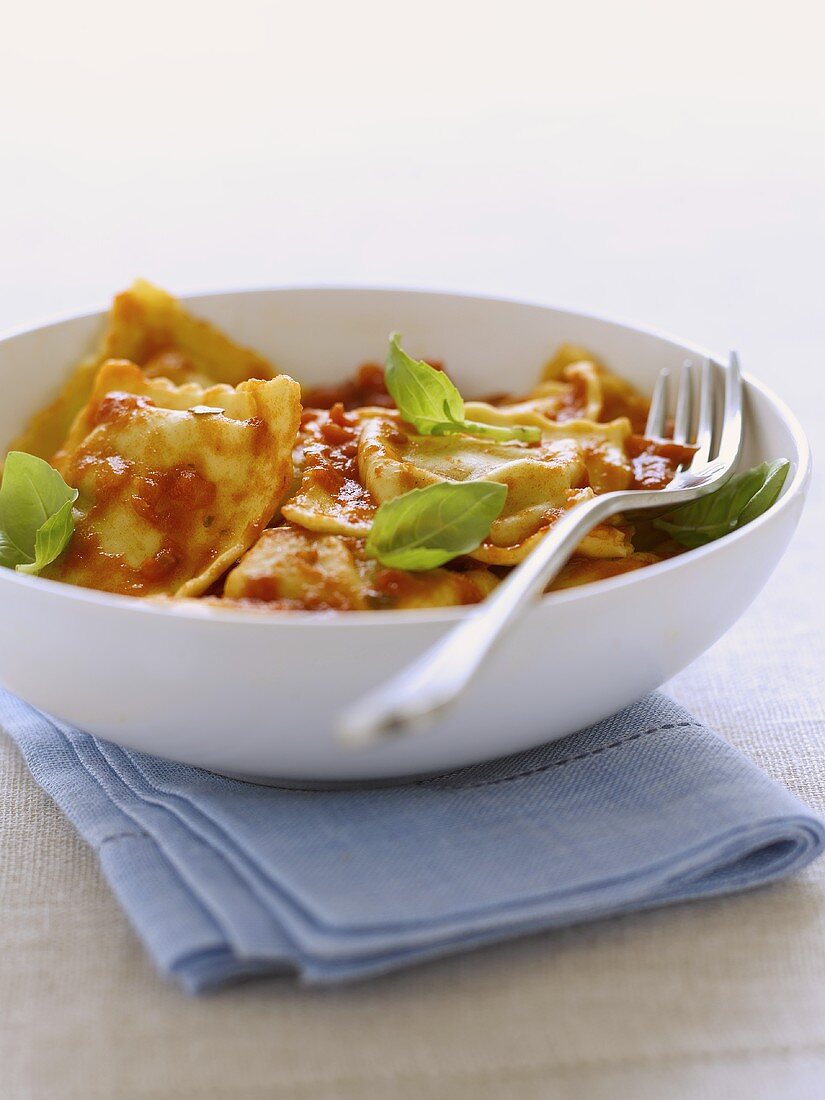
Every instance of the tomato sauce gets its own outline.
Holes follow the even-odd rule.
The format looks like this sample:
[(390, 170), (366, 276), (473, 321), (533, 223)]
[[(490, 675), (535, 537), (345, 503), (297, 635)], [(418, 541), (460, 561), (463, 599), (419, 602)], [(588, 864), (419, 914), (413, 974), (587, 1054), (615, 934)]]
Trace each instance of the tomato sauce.
[(364, 363), (351, 378), (334, 385), (307, 388), (302, 394), (302, 402), (305, 408), (330, 409), (340, 404), (344, 410), (349, 410), (364, 406), (374, 406), (392, 408), (396, 406), (386, 387), (383, 367), (374, 363)]
[[(204, 568), (215, 555), (214, 547), (205, 544), (203, 553), (193, 554), (193, 549), (203, 545), (196, 535), (197, 528), (210, 527), (214, 519), (212, 509), (217, 497), (217, 487), (192, 464), (179, 465), (164, 469), (145, 468), (137, 474), (133, 464), (117, 455), (103, 455), (92, 452), (78, 455), (75, 466), (77, 482), (90, 502), (83, 525), (76, 529), (73, 538), (62, 559), (62, 567), (70, 572), (89, 573), (96, 588), (142, 595), (164, 588), (178, 576), (181, 583)], [(126, 505), (157, 533), (157, 549), (139, 564), (132, 564), (124, 554), (107, 552), (101, 544), (98, 525), (112, 508)], [(122, 413), (123, 403), (106, 398), (97, 413), (116, 418)], [(110, 395), (115, 398), (132, 395)]]
[(347, 504), (349, 508), (362, 506), (371, 514), (374, 507), (369, 491), (361, 484), (358, 468), (358, 438), (360, 430), (358, 419), (348, 414), (342, 401), (337, 401), (329, 410), (305, 409), (302, 418), (302, 428), (304, 435), (304, 478), (306, 487), (314, 485)]
[(633, 489), (662, 489), (672, 480), (680, 466), (688, 464), (697, 450), (695, 446), (689, 446), (664, 439), (656, 439), (634, 434), (629, 437), (626, 443), (626, 450), (633, 467)]
[[(384, 368), (377, 363), (365, 363), (358, 368), (352, 377), (334, 385), (313, 387), (302, 390), (302, 403), (305, 409), (330, 409), (339, 403), (347, 411), (363, 407), (372, 407), (395, 408), (395, 403), (386, 386)], [(443, 371), (443, 365), (440, 361), (427, 360), (428, 364), (439, 371)]]
[(132, 416), (137, 410), (146, 408), (155, 407), (155, 403), (149, 397), (114, 391), (107, 394), (89, 411), (89, 427), (125, 420)]

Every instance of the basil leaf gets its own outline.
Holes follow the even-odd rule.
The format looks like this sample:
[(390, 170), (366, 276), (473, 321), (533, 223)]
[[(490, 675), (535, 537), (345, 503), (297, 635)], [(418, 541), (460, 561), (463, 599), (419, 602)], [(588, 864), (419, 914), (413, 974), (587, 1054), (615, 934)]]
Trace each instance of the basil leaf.
[(390, 346), (385, 368), (386, 385), (396, 404), (403, 419), (413, 425), (421, 435), (440, 435), (461, 433), (507, 441), (539, 442), (541, 436), (540, 428), (531, 426), (498, 426), (482, 424), (464, 419), (464, 402), (458, 390), (443, 371), (439, 371), (422, 361), (412, 359), (400, 346), (400, 336), (394, 333), (390, 338)]
[(690, 549), (702, 546), (750, 522), (771, 507), (778, 497), (790, 468), (790, 463), (784, 459), (764, 463), (734, 476), (716, 491), (691, 503), (682, 506), (652, 521), (655, 527), (666, 532), (676, 541)]
[(7, 537), (1, 529), (0, 531), (0, 565), (9, 568), (13, 568), (27, 560), (25, 555)]
[(366, 554), (388, 567), (414, 571), (421, 571), (437, 567), (457, 556), (476, 549), (487, 535), (492, 524), (503, 508), (508, 488), (499, 482), (468, 481), (463, 483), (444, 482), (413, 490), (382, 504), (378, 509), (366, 541)]
[(493, 425), (467, 420), (462, 420), (457, 422), (437, 425), (429, 434), (438, 435), (452, 434), (459, 432), (479, 437), (489, 438), (501, 441), (521, 441), (529, 443), (539, 442), (541, 438), (541, 431), (538, 427), (523, 425)]
[(431, 434), (435, 428), (458, 424), (464, 416), (464, 402), (458, 390), (443, 371), (437, 370), (425, 362), (413, 359), (400, 348), (400, 337), (397, 333), (390, 336), (390, 346), (385, 368), (385, 382), (404, 420), (411, 424), (423, 435)]
[(782, 459), (769, 464), (765, 462), (761, 465), (768, 467), (765, 474), (762, 485), (752, 497), (740, 514), (737, 526), (742, 526), (757, 518), (771, 507), (777, 499), (785, 482), (788, 473), (790, 469), (790, 461)]
[(35, 552), (34, 561), (17, 564), (17, 571), (30, 574), (37, 574), (47, 565), (54, 561), (67, 545), (73, 533), (74, 523), (72, 510), (74, 501), (68, 501), (38, 529), (35, 539)]
[(22, 452), (9, 452), (0, 489), (0, 564), (25, 572), (38, 573), (61, 553), (71, 537), (73, 530), (72, 506), (78, 495), (77, 491), (66, 484), (58, 472), (42, 459)]

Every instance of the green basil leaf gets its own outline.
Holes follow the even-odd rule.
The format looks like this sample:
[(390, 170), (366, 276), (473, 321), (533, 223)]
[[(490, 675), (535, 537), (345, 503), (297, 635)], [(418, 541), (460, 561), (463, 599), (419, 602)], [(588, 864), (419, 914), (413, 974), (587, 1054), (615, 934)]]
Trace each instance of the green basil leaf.
[(676, 541), (689, 548), (699, 547), (717, 539), (746, 524), (766, 511), (777, 500), (791, 465), (785, 459), (764, 463), (734, 476), (716, 491), (691, 503), (682, 506), (652, 521), (655, 527), (666, 532)]
[(421, 435), (431, 434), (435, 428), (459, 423), (464, 417), (464, 402), (458, 390), (443, 371), (437, 370), (425, 362), (413, 359), (399, 346), (400, 334), (393, 334), (390, 338), (390, 345), (385, 370), (386, 385), (396, 404), (403, 419), (414, 426)]
[(72, 506), (78, 495), (77, 491), (66, 484), (56, 470), (40, 458), (21, 452), (10, 452), (7, 458), (0, 493), (0, 564), (35, 574), (61, 554), (73, 532)]
[(470, 420), (463, 420), (439, 425), (432, 429), (430, 434), (439, 435), (453, 434), (460, 432), (478, 437), (489, 438), (501, 441), (521, 441), (529, 443), (539, 442), (541, 438), (541, 429), (535, 426), (521, 425), (492, 425)]
[(443, 371), (439, 371), (423, 361), (412, 359), (400, 346), (398, 333), (390, 336), (390, 346), (385, 368), (386, 385), (399, 410), (401, 417), (423, 435), (440, 435), (461, 433), (507, 441), (539, 442), (541, 435), (540, 428), (531, 426), (498, 426), (482, 424), (464, 419), (464, 402), (458, 390)]
[(8, 539), (2, 530), (0, 530), (0, 565), (9, 568), (13, 568), (27, 560), (26, 556)]
[(413, 490), (382, 504), (378, 509), (366, 542), (366, 553), (388, 567), (414, 571), (421, 571), (437, 567), (457, 556), (475, 550), (487, 535), (492, 524), (503, 508), (507, 493), (506, 486), (498, 482), (468, 481), (463, 483), (444, 482)]
[(36, 575), (47, 565), (56, 560), (68, 543), (73, 533), (74, 523), (72, 510), (74, 501), (68, 501), (42, 525), (37, 532), (35, 540), (35, 561), (16, 564), (17, 571)]
[(752, 521), (769, 509), (778, 498), (790, 469), (790, 461), (784, 460), (777, 460), (772, 463), (763, 463), (762, 466), (768, 466), (762, 485), (751, 498), (739, 515), (739, 521), (737, 526), (742, 526)]

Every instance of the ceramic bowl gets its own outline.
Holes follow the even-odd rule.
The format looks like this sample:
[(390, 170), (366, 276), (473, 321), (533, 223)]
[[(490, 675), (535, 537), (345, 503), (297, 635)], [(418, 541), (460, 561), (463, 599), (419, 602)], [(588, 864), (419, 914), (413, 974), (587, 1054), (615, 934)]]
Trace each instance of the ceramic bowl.
[[(0, 683), (41, 710), (118, 744), (229, 774), (302, 783), (392, 779), (452, 769), (562, 737), (633, 702), (671, 677), (715, 642), (747, 608), (778, 563), (800, 517), (810, 470), (808, 446), (795, 418), (764, 386), (748, 377), (746, 389), (746, 439), (742, 465), (785, 456), (794, 464), (779, 501), (757, 521), (706, 547), (624, 576), (545, 596), (518, 624), (459, 704), (422, 732), (363, 750), (352, 750), (336, 742), (332, 731), (340, 709), (408, 663), (466, 612), (461, 609), (355, 612), (333, 614), (225, 611), (192, 605), (165, 606), (73, 587), (0, 569)], [(597, 318), (518, 302), (446, 294), (390, 290), (309, 288), (241, 291), (192, 298), (191, 309), (272, 358), (281, 370), (308, 384), (340, 379), (365, 360), (382, 360), (389, 331), (400, 330), (411, 353), (443, 360), (465, 396), (528, 389), (556, 344), (569, 340), (587, 347), (642, 390), (649, 392), (659, 369), (708, 353), (701, 347)], [(103, 322), (103, 313), (61, 321), (0, 340), (0, 440), (11, 439), (32, 412), (53, 396), (70, 367), (93, 346)]]

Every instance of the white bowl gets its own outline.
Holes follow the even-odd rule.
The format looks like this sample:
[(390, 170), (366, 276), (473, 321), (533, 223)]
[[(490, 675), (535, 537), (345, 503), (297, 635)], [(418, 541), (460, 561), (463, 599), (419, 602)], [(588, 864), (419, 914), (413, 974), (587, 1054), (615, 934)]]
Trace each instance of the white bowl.
[[(633, 702), (686, 666), (725, 632), (753, 600), (778, 562), (800, 517), (810, 472), (808, 445), (796, 420), (766, 388), (747, 379), (745, 466), (774, 457), (790, 458), (794, 469), (776, 506), (745, 528), (709, 546), (627, 575), (544, 597), (503, 643), (461, 703), (421, 733), (364, 750), (350, 750), (333, 740), (333, 722), (340, 709), (395, 672), (437, 639), (464, 613), (461, 609), (313, 614), (162, 607), (0, 570), (0, 683), (47, 713), (116, 743), (233, 775), (317, 782), (385, 779), (451, 769), (560, 738)], [(705, 349), (595, 318), (516, 302), (435, 293), (350, 289), (292, 289), (237, 292), (197, 297), (192, 308), (273, 359), (281, 370), (308, 384), (339, 379), (365, 360), (382, 360), (389, 331), (400, 330), (411, 353), (442, 358), (465, 395), (526, 390), (555, 346), (565, 340), (584, 344), (645, 392), (659, 371)], [(98, 314), (60, 322), (0, 340), (0, 441), (11, 439), (32, 412), (52, 396), (68, 370), (94, 344), (103, 316)]]

